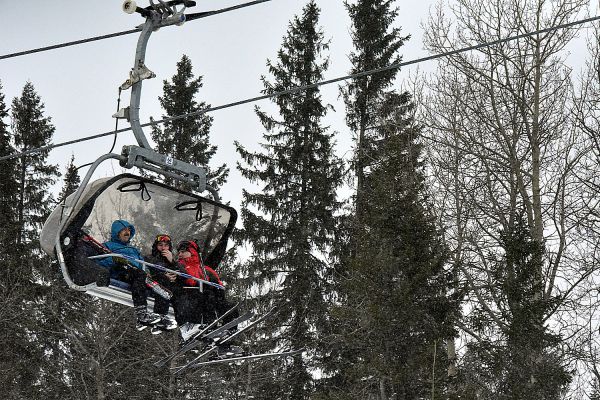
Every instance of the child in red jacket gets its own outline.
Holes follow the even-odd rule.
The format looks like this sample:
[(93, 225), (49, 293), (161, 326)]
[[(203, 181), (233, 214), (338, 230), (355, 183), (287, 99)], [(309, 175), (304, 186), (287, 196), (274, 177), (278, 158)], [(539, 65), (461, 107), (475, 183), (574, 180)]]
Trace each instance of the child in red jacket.
[[(224, 290), (207, 285), (203, 285), (202, 291), (192, 289), (200, 284), (192, 279), (186, 279), (183, 286), (191, 288), (184, 291), (183, 297), (179, 303), (183, 308), (182, 312), (186, 317), (187, 323), (183, 324), (180, 329), (182, 338), (185, 342), (193, 335), (201, 330), (203, 325), (208, 324), (220, 315), (232, 308), (232, 304), (226, 300)], [(184, 267), (186, 273), (195, 277), (222, 285), (224, 284), (215, 270), (209, 266), (203, 265), (198, 244), (195, 240), (187, 240), (179, 243), (177, 247), (179, 265)], [(240, 313), (236, 310), (225, 318), (222, 323), (226, 323), (238, 317)], [(236, 330), (236, 328), (232, 328), (230, 333)]]
[[(179, 263), (185, 266), (186, 273), (195, 277), (222, 285), (222, 282), (219, 276), (214, 269), (201, 263), (198, 245), (195, 241), (190, 240), (180, 242), (177, 249), (178, 251), (178, 255)], [(184, 281), (186, 286), (198, 286), (198, 282), (188, 278)]]

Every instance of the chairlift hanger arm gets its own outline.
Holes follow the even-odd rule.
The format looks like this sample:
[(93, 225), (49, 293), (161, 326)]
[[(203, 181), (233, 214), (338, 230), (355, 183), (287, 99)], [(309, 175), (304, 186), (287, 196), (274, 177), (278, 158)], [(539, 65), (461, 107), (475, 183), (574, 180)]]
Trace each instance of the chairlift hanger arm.
[[(132, 130), (139, 146), (125, 146), (122, 153), (128, 160), (120, 162), (122, 166), (128, 168), (137, 167), (159, 173), (166, 176), (187, 182), (195, 187), (200, 192), (206, 190), (206, 172), (204, 168), (198, 167), (155, 152), (151, 148), (142, 128), (139, 115), (142, 85), (142, 81), (156, 76), (145, 64), (145, 58), (148, 41), (152, 32), (162, 27), (175, 24), (180, 25), (187, 19), (184, 13), (186, 7), (195, 6), (195, 2), (186, 0), (159, 1), (158, 5), (150, 0), (150, 6), (144, 8), (138, 7), (134, 0), (126, 0), (123, 4), (123, 10), (129, 14), (136, 12), (147, 18), (142, 27), (142, 31), (137, 43), (134, 65), (127, 80), (119, 87), (123, 90), (132, 87), (129, 109), (120, 110), (114, 117), (119, 118), (127, 118), (131, 125)], [(181, 9), (177, 11), (177, 5), (183, 5)]]
[[(133, 132), (140, 147), (147, 149), (151, 148), (147, 139), (141, 126), (139, 114), (142, 84), (142, 80), (153, 78), (157, 75), (145, 66), (145, 58), (148, 41), (152, 32), (162, 27), (176, 24), (180, 25), (184, 23), (186, 18), (184, 12), (187, 5), (192, 6), (196, 3), (192, 1), (175, 0), (166, 2), (160, 1), (160, 4), (154, 4), (151, 0), (151, 6), (144, 9), (137, 6), (134, 0), (126, 0), (123, 4), (123, 10), (128, 13), (138, 12), (147, 19), (142, 26), (142, 31), (137, 43), (134, 65), (130, 73), (130, 77), (120, 86), (124, 90), (132, 87), (130, 102), (130, 106), (128, 112), (123, 112), (122, 115), (127, 115)], [(176, 6), (183, 3), (183, 8), (177, 12)]]

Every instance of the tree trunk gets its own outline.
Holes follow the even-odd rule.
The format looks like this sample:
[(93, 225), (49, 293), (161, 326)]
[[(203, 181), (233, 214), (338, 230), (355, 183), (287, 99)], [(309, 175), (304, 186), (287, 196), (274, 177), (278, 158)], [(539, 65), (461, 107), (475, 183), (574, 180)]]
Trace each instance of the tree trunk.
[(379, 386), (380, 400), (386, 400), (388, 399), (386, 391), (385, 382), (386, 378), (381, 378), (379, 381)]
[(252, 372), (252, 367), (250, 362), (248, 363), (247, 364), (247, 377), (246, 382), (245, 399), (248, 400), (252, 398), (254, 397), (252, 395), (251, 397), (252, 389), (251, 391), (252, 385), (252, 378), (251, 380)]
[(95, 371), (95, 375), (96, 393), (97, 393), (96, 400), (105, 400), (105, 383), (104, 366), (99, 363), (101, 362), (96, 361)]
[(21, 161), (21, 175), (19, 184), (20, 186), (19, 194), (18, 211), (18, 226), (19, 232), (17, 238), (17, 245), (20, 245), (24, 240), (23, 236), (25, 231), (24, 222), (24, 200), (25, 192), (26, 164), (26, 157), (23, 157)]
[[(544, 242), (543, 231), (544, 229), (543, 225), (541, 199), (540, 182), (541, 155), (540, 152), (540, 95), (541, 70), (540, 49), (541, 43), (537, 40), (535, 54), (534, 95), (534, 99), (532, 131), (531, 145), (532, 149), (532, 193), (533, 201), (534, 223), (533, 231), (534, 239), (542, 246)], [(537, 284), (539, 289), (535, 299), (542, 299), (544, 287), (542, 280), (542, 270), (536, 271)], [(537, 25), (539, 27), (539, 21)]]
[[(361, 112), (358, 141), (357, 146), (356, 175), (357, 179), (356, 196), (356, 211), (357, 229), (360, 231), (363, 220), (363, 209), (364, 187), (365, 178), (364, 174), (365, 164), (365, 153), (364, 149), (365, 143), (365, 134), (366, 130), (365, 123), (365, 118), (366, 110), (362, 109)], [(366, 108), (366, 101), (365, 106)]]

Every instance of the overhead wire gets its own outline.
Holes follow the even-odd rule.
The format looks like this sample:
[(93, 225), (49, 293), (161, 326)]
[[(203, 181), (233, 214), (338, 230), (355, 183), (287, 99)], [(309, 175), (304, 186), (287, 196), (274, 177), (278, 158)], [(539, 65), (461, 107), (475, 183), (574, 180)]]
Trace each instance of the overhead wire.
[(71, 46), (83, 44), (87, 43), (106, 39), (130, 34), (140, 32), (142, 28), (136, 28), (130, 30), (118, 32), (113, 33), (84, 39), (47, 46), (13, 53), (6, 54), (0, 56), (0, 60), (2, 60), (41, 52), (58, 49)]
[[(490, 47), (496, 45), (536, 35), (600, 20), (600, 16), (595, 16), (546, 28), (511, 36), (505, 38), (479, 44), (436, 54), (407, 61), (395, 63), (384, 67), (369, 70), (347, 75), (306, 85), (298, 86), (269, 94), (254, 97), (196, 111), (142, 124), (140, 126), (145, 127), (157, 124), (163, 124), (186, 118), (233, 107), (303, 91), (346, 80), (353, 79), (375, 74), (386, 71), (442, 58), (486, 47)], [(0, 157), (0, 161), (21, 157), (36, 153), (50, 150), (55, 148), (87, 141), (114, 134), (130, 131), (132, 128), (130, 127), (98, 134), (73, 140), (32, 149), (27, 151), (6, 156)]]
[[(136, 28), (124, 31), (72, 41), (33, 49), (12, 53), (0, 55), (0, 60), (8, 59), (31, 54), (68, 47), (111, 38), (122, 36), (143, 31), (141, 26)], [(255, 0), (249, 2), (228, 7), (217, 10), (190, 14), (190, 16), (186, 18), (186, 21), (190, 21), (215, 15), (228, 12), (247, 7), (270, 1), (272, 0)]]

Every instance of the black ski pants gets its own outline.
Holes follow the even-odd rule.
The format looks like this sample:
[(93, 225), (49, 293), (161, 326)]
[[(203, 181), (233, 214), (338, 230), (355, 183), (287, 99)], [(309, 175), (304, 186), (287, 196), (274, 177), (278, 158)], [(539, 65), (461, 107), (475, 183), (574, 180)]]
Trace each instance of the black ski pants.
[(88, 244), (82, 240), (79, 240), (73, 250), (73, 254), (67, 254), (65, 258), (69, 272), (73, 281), (78, 285), (86, 285), (95, 282), (99, 286), (108, 286), (110, 282), (110, 273), (106, 268), (102, 267), (92, 260), (88, 259), (88, 257), (100, 254)]
[(147, 306), (146, 272), (134, 267), (125, 267), (121, 265), (112, 266), (112, 271), (117, 274), (117, 279), (129, 284), (131, 288), (132, 299), (134, 307), (143, 306)]
[[(179, 325), (185, 322), (200, 323), (208, 324), (232, 308), (233, 304), (226, 299), (224, 290), (215, 288), (205, 285), (202, 292), (197, 288), (183, 288), (179, 291), (174, 293), (176, 300), (176, 319)], [(222, 320), (224, 324), (233, 320), (239, 316), (239, 311), (236, 309)]]
[(181, 295), (182, 287), (176, 281), (172, 282), (162, 274), (154, 274), (153, 277), (158, 283), (173, 294), (172, 299), (168, 300), (158, 295), (154, 295), (154, 307), (153, 312), (160, 315), (166, 315), (168, 312), (170, 304), (173, 306), (176, 316), (178, 312), (178, 306)]

